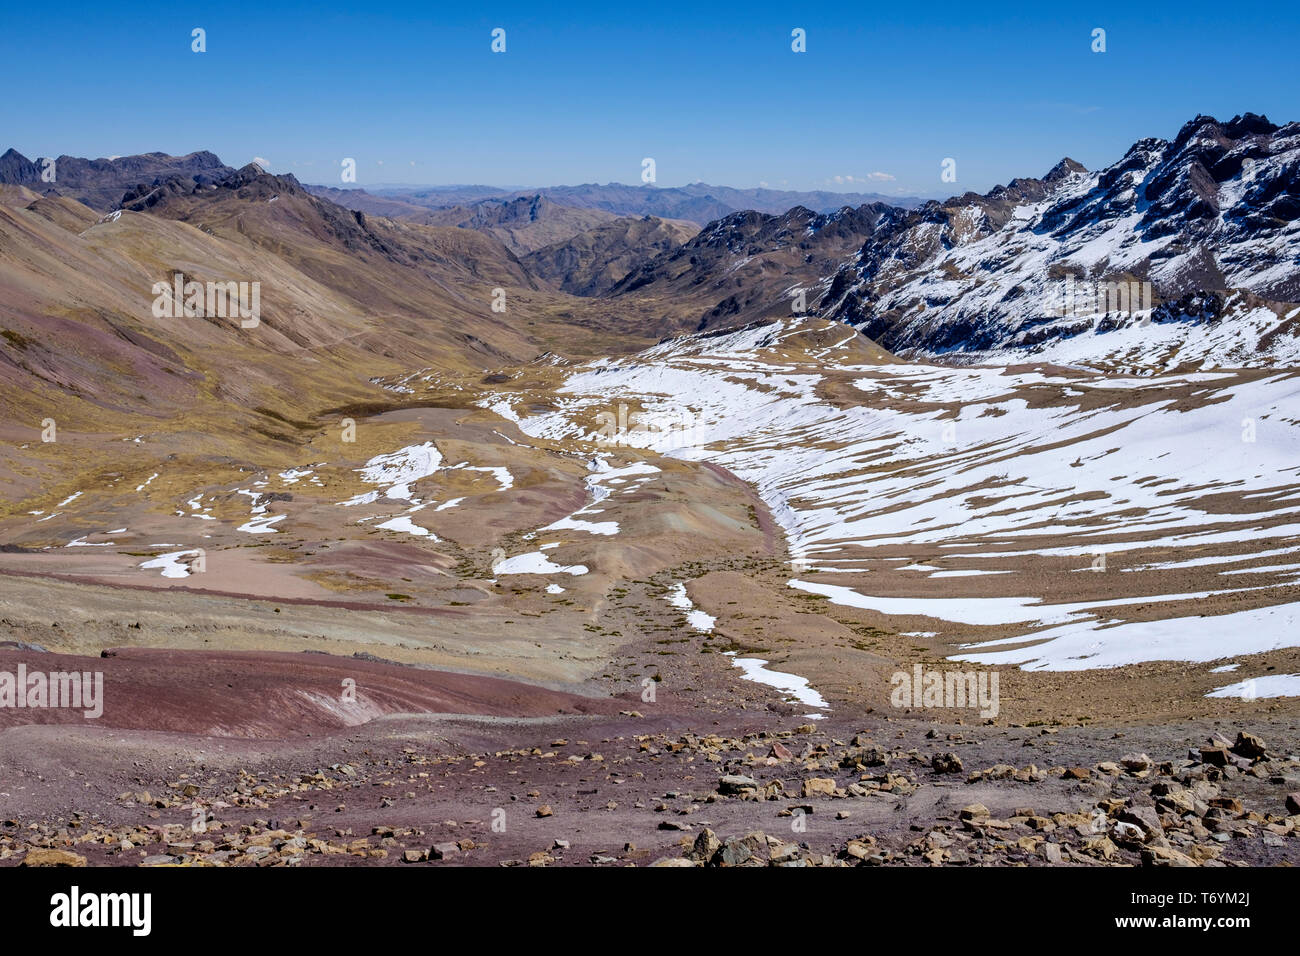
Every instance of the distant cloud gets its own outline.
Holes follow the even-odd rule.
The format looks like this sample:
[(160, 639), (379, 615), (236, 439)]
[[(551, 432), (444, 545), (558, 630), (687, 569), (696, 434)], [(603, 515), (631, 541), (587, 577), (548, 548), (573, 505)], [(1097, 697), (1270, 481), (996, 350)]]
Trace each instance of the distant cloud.
[(826, 181), (839, 185), (863, 184), (893, 181), (897, 178), (885, 172), (875, 171), (862, 176), (848, 175), (837, 175)]
[(252, 161), (264, 170), (268, 170), (270, 165), (269, 161), (264, 158), (259, 156), (255, 156)]

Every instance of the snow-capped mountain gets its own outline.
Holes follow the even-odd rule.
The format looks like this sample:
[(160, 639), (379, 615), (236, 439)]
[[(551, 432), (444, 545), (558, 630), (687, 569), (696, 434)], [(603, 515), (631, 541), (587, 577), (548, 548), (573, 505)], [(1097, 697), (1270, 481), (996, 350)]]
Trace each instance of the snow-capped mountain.
[(1300, 361), (1296, 300), (1300, 299), (1300, 123), (1281, 127), (1250, 113), (1225, 123), (1201, 115), (1185, 125), (1173, 140), (1143, 139), (1117, 163), (1093, 173), (1067, 158), (1040, 180), (1015, 180), (982, 196), (972, 193), (885, 216), (859, 251), (831, 280), (818, 311), (851, 324), (896, 353), (985, 360), (1027, 355), (1045, 359), (1173, 364), (1189, 361), (1242, 365)]

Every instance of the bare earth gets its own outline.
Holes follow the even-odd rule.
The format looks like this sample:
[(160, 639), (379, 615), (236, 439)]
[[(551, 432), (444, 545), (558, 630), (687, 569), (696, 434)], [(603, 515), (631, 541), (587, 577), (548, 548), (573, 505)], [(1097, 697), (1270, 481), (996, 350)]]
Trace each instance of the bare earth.
[[(1058, 671), (954, 662), (963, 647), (1033, 648), (1039, 632), (1018, 625), (961, 623), (926, 613), (928, 598), (1104, 602), (1125, 623), (1279, 606), (1296, 592), (1288, 576), (1231, 541), (1181, 548), (1099, 525), (1116, 553), (1106, 574), (1086, 574), (1088, 558), (1043, 554), (1077, 544), (1079, 532), (1051, 527), (1072, 503), (1053, 499), (1033, 535), (1008, 535), (1025, 508), (991, 506), (1006, 489), (964, 488), (967, 509), (991, 509), (1008, 527), (950, 532), (940, 543), (1008, 553), (976, 560), (931, 543), (831, 542), (798, 577), (918, 603), (882, 613), (791, 586), (791, 540), (758, 484), (731, 470), (787, 440), (776, 433), (713, 445), (719, 457), (700, 461), (624, 444), (605, 449), (563, 431), (568, 412), (588, 426), (601, 405), (564, 405), (565, 363), (533, 363), (490, 376), (425, 374), (370, 408), (354, 411), (356, 442), (340, 440), (342, 412), (321, 410), (294, 441), (241, 450), (173, 428), (140, 437), (67, 428), (54, 448), (16, 430), (4, 452), (12, 490), (0, 522), (0, 670), (103, 672), (104, 713), (0, 707), (0, 861), (108, 864), (331, 865), (645, 864), (666, 860), (713, 864), (1257, 865), (1300, 862), (1300, 698), (1206, 698), (1231, 678), (1212, 671), (1230, 661), (1244, 674), (1300, 673), (1300, 651), (1292, 645), (1198, 661), (1150, 659), (1117, 667)], [(831, 408), (907, 408), (882, 357), (856, 342), (837, 372), (818, 351), (845, 331), (823, 328), (796, 351), (766, 355), (788, 377), (822, 369), (817, 398)], [(999, 712), (894, 705), (891, 677), (914, 668), (998, 671)], [(1020, 399), (1107, 407), (1190, 399), (1192, 386), (1167, 385), (1167, 394), (1103, 395), (1062, 372), (1064, 382), (1008, 385)], [(1181, 499), (1232, 520), (1259, 511), (1260, 536), (1285, 525), (1286, 485), (1262, 498), (1206, 486)], [(804, 679), (825, 707), (741, 676), (741, 657)], [(886, 465), (844, 454), (844, 475), (867, 489), (897, 476)], [(1255, 570), (1255, 588), (1228, 592), (1217, 572), (1224, 562)], [(896, 466), (921, 490), (942, 456)], [(1153, 566), (1191, 554), (1216, 561), (1171, 572)], [(852, 380), (884, 381), (888, 400), (864, 397)], [(556, 414), (554, 433), (510, 418)], [(912, 396), (924, 415), (939, 399)], [(1223, 393), (1259, 377), (1242, 372)]]

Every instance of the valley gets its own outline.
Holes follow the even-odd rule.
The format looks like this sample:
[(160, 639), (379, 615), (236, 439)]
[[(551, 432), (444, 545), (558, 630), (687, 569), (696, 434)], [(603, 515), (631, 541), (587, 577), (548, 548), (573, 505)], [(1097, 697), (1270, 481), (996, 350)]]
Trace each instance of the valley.
[[(58, 162), (84, 178), (44, 191), (37, 166), (16, 153), (0, 163), (0, 670), (102, 672), (103, 714), (0, 706), (0, 863), (65, 853), (93, 865), (928, 865), (1257, 865), (1300, 861), (1300, 433), (1294, 268), (1296, 130), (1249, 114), (1224, 123), (1200, 116), (1172, 141), (1144, 141), (1116, 167), (1094, 174), (1067, 160), (1044, 177), (939, 204), (729, 212), (709, 222), (606, 211), (594, 198), (455, 195), (446, 207), (388, 199), (373, 205), (207, 154)], [(1061, 314), (1054, 292), (1085, 282), (1150, 283), (1154, 301), (1094, 315)], [(254, 283), (255, 311), (154, 308), (156, 292)], [(898, 675), (963, 674), (995, 702), (897, 696)]]

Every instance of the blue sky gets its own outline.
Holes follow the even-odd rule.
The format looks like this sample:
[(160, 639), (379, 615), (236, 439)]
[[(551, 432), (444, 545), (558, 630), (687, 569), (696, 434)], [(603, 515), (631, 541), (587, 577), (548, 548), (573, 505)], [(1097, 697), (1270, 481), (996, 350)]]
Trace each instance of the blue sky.
[[(357, 185), (404, 182), (539, 185), (640, 180), (642, 158), (654, 157), (660, 186), (700, 181), (744, 187), (878, 191), (886, 194), (945, 195), (1043, 173), (1066, 154), (1092, 168), (1114, 161), (1138, 137), (1170, 137), (1196, 113), (1264, 112), (1277, 123), (1300, 119), (1296, 58), (1300, 10), (1276, 4), (1184, 2), (1161, 12), (1133, 4), (857, 4), (751, 3), (488, 4), (378, 3), (112, 5), (72, 1), (57, 5), (7, 5), (0, 15), (0, 47), (11, 83), (0, 107), (0, 150), (11, 145), (30, 157), (63, 154), (97, 156), (210, 149), (233, 166), (262, 156), (274, 172), (292, 172), (305, 182), (338, 183), (341, 158), (357, 159)], [(207, 30), (207, 53), (190, 52), (193, 27)], [(492, 54), (490, 30), (505, 28), (507, 52)], [(956, 159), (957, 184), (940, 182), (941, 162)], [(791, 29), (807, 33), (807, 53), (791, 52)], [(1106, 53), (1091, 52), (1093, 29), (1106, 29)]]

